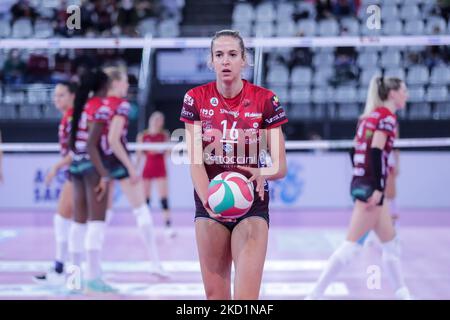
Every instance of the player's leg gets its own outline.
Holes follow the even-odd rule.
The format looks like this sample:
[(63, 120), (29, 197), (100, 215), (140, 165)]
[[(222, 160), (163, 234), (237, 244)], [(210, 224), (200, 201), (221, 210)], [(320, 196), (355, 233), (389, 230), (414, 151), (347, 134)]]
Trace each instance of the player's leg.
[(328, 260), (326, 265), (312, 291), (308, 296), (307, 299), (318, 299), (323, 295), (327, 287), (343, 268), (349, 264), (358, 254), (361, 250), (362, 246), (358, 242), (368, 231), (372, 230), (376, 223), (381, 212), (381, 206), (377, 206), (368, 208), (366, 203), (356, 199), (355, 203), (349, 228), (346, 239), (334, 252)]
[(144, 178), (142, 181), (142, 184), (146, 201), (147, 204), (150, 208), (151, 202), (152, 184), (152, 183), (151, 179)]
[(246, 300), (250, 299), (253, 300), (259, 298), (260, 287), (267, 248), (268, 236), (268, 224), (266, 220), (259, 217), (249, 217), (239, 222), (233, 230), (231, 238), (231, 247), (232, 255), (235, 267), (234, 290), (234, 299), (240, 300), (244, 299)]
[(231, 265), (232, 261), (231, 250), (231, 234), (227, 227), (212, 219), (206, 218), (197, 218), (195, 221), (195, 228), (197, 245), (203, 282), (207, 300), (231, 300)]
[[(73, 191), (73, 221), (70, 227), (69, 232), (68, 247), (71, 264), (78, 269), (82, 279), (83, 277), (81, 270), (81, 265), (84, 253), (85, 252), (84, 245), (87, 227), (88, 211), (85, 188), (83, 176), (79, 175), (72, 175)], [(79, 290), (80, 288), (70, 288)]]
[(161, 177), (163, 178), (158, 178), (155, 180), (161, 203), (161, 205), (163, 212), (166, 230), (166, 234), (170, 237), (174, 237), (176, 235), (175, 232), (172, 227), (171, 212), (169, 207), (168, 198), (168, 182), (166, 177)]
[(108, 197), (107, 208), (106, 212), (106, 216), (105, 220), (107, 225), (109, 225), (111, 222), (113, 218), (114, 214), (113, 206), (114, 198), (115, 185), (114, 181), (111, 181), (109, 184)]
[(136, 221), (148, 250), (148, 252), (154, 264), (154, 268), (153, 273), (162, 277), (167, 277), (167, 275), (164, 271), (161, 264), (156, 243), (154, 223), (148, 207), (145, 201), (145, 196), (143, 191), (142, 182), (132, 183), (130, 182), (129, 178), (124, 178), (120, 180), (119, 179), (121, 188), (127, 199), (133, 209), (133, 213), (136, 219)]
[(392, 222), (392, 218), (389, 212), (389, 207), (387, 203), (384, 203), (379, 219), (374, 227), (374, 231), (382, 242), (382, 257), (383, 265), (388, 276), (397, 298), (402, 299), (411, 299), (411, 296), (405, 283), (401, 265), (401, 253), (400, 242), (396, 234), (394, 226)]
[(106, 223), (105, 221), (108, 202), (108, 190), (102, 199), (98, 199), (98, 196), (95, 190), (101, 178), (95, 170), (85, 176), (85, 180), (87, 200), (89, 210), (89, 219), (87, 225), (87, 230), (85, 242), (86, 258), (86, 289), (88, 292), (101, 293), (113, 293), (117, 291), (109, 285), (104, 282), (102, 278), (101, 257), (105, 234)]
[(53, 223), (56, 249), (55, 258), (55, 264), (47, 273), (35, 276), (34, 281), (41, 284), (52, 285), (58, 285), (64, 282), (64, 266), (68, 257), (68, 244), (69, 230), (72, 222), (73, 208), (73, 192), (72, 183), (67, 180), (62, 187), (57, 206), (57, 212), (54, 216)]

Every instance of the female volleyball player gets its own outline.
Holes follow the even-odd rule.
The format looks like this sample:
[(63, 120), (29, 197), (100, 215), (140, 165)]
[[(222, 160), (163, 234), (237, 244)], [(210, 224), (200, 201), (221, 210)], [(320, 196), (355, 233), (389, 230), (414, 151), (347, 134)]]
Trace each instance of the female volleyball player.
[(107, 96), (104, 100), (102, 106), (96, 112), (94, 116), (95, 122), (90, 135), (93, 146), (101, 145), (101, 162), (97, 162), (95, 166), (102, 177), (99, 182), (96, 189), (100, 195), (107, 191), (107, 182), (110, 177), (115, 180), (119, 181), (121, 188), (133, 209), (136, 220), (148, 249), (150, 255), (154, 264), (151, 273), (163, 278), (168, 277), (160, 262), (155, 239), (155, 233), (152, 219), (149, 208), (146, 203), (144, 193), (140, 179), (136, 172), (126, 148), (127, 141), (128, 115), (131, 106), (125, 98), (127, 96), (129, 84), (127, 75), (125, 71), (119, 68), (112, 67), (104, 70), (109, 78)]
[(410, 299), (411, 295), (405, 283), (401, 269), (400, 256), (400, 245), (389, 212), (387, 204), (384, 200), (387, 171), (387, 160), (392, 150), (395, 137), (397, 124), (395, 111), (405, 107), (407, 96), (407, 90), (403, 81), (397, 78), (374, 77), (371, 82), (364, 112), (360, 118), (356, 132), (353, 158), (353, 177), (351, 185), (351, 194), (355, 202), (352, 217), (347, 235), (346, 241), (333, 253), (312, 292), (308, 295), (306, 299), (316, 299), (321, 297), (329, 284), (342, 268), (348, 264), (361, 250), (361, 246), (358, 242), (368, 231), (373, 230), (382, 243), (382, 258), (386, 273), (389, 277), (398, 299)]
[[(242, 80), (241, 73), (248, 62), (243, 40), (237, 31), (225, 30), (216, 33), (211, 42), (210, 61), (216, 75), (216, 81), (191, 89), (185, 96), (180, 120), (185, 122), (188, 151), (191, 161), (190, 167), (193, 184), (196, 209), (195, 216), (195, 229), (203, 282), (207, 299), (231, 299), (231, 263), (235, 264), (234, 299), (258, 299), (268, 239), (269, 215), (268, 185), (266, 181), (282, 178), (286, 173), (286, 161), (284, 139), (280, 126), (288, 121), (275, 93)], [(254, 203), (247, 214), (235, 220), (225, 219), (211, 210), (207, 203), (208, 186), (211, 179), (223, 171), (236, 171), (246, 175), (252, 181), (256, 181), (256, 190)], [(271, 154), (273, 165), (272, 174), (264, 175), (259, 167), (263, 167), (266, 162), (266, 150)], [(259, 148), (263, 140), (268, 142), (268, 148)], [(209, 148), (215, 144), (214, 150)]]
[[(156, 184), (160, 199), (160, 201), (164, 216), (166, 229), (166, 234), (171, 237), (175, 236), (175, 232), (171, 227), (171, 219), (168, 201), (168, 189), (167, 172), (165, 162), (165, 151), (141, 151), (137, 153), (137, 168), (140, 168), (143, 156), (145, 155), (145, 162), (142, 175), (144, 191), (147, 199), (147, 204), (150, 205), (150, 200), (152, 191), (151, 187), (153, 182)], [(138, 135), (137, 140), (138, 143), (167, 142), (169, 139), (169, 133), (164, 128), (164, 114), (158, 111), (154, 111), (150, 117), (148, 123), (148, 129)]]
[[(40, 284), (53, 285), (61, 285), (65, 282), (64, 269), (64, 263), (66, 262), (68, 254), (68, 239), (69, 229), (71, 224), (73, 211), (72, 209), (73, 205), (73, 191), (71, 181), (67, 179), (63, 185), (59, 197), (56, 214), (54, 216), (53, 223), (56, 246), (56, 253), (54, 266), (45, 274), (35, 276), (34, 281)], [(54, 93), (54, 106), (63, 114), (58, 131), (58, 135), (62, 159), (55, 164), (47, 175), (45, 181), (48, 186), (61, 169), (65, 169), (70, 165), (71, 159), (69, 152), (70, 123), (72, 118), (73, 108), (77, 87), (75, 83), (67, 82), (61, 82), (55, 86)]]
[(90, 128), (97, 110), (102, 107), (109, 83), (108, 76), (99, 69), (83, 76), (76, 94), (75, 102), (71, 126), (70, 147), (73, 152), (72, 161), (69, 169), (74, 189), (74, 221), (71, 226), (69, 237), (69, 251), (71, 252), (73, 265), (81, 267), (82, 253), (86, 253), (87, 269), (82, 289), (89, 293), (113, 293), (117, 291), (102, 280), (100, 257), (104, 239), (105, 229), (105, 220), (108, 198), (108, 186), (101, 190), (98, 187), (101, 181), (105, 183), (109, 183), (109, 178), (96, 170), (99, 165), (100, 157), (97, 151), (92, 152), (92, 142), (88, 139)]

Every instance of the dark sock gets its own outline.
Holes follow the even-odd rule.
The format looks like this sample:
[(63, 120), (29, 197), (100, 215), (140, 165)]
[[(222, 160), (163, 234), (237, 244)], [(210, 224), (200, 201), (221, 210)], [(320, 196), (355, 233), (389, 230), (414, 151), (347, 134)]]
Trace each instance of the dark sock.
[(170, 227), (171, 225), (171, 220), (166, 220), (165, 225), (167, 226), (165, 227)]
[(55, 261), (55, 268), (54, 268), (56, 273), (62, 273), (64, 269), (64, 263), (57, 261)]

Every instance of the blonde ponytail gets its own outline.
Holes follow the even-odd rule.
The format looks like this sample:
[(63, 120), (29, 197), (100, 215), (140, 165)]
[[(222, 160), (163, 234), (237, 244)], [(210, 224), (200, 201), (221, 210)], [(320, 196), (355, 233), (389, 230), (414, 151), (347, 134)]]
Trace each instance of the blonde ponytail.
[(360, 118), (368, 116), (377, 107), (383, 105), (383, 102), (387, 100), (389, 95), (390, 90), (398, 90), (403, 82), (400, 78), (392, 77), (387, 78), (378, 76), (374, 76), (371, 80), (369, 86), (365, 107), (363, 112)]

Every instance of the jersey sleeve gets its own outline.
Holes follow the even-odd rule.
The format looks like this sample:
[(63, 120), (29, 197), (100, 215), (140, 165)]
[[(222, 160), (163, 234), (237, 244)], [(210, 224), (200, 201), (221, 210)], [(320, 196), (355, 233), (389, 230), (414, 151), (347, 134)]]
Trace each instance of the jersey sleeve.
[(124, 116), (122, 117), (128, 118), (130, 110), (131, 110), (131, 106), (129, 102), (124, 100), (118, 106), (116, 110), (115, 115)]
[(267, 129), (274, 128), (282, 125), (283, 124), (288, 122), (285, 111), (280, 102), (277, 96), (272, 92), (267, 97), (264, 102), (263, 119), (263, 123), (262, 128)]
[(103, 105), (98, 108), (93, 115), (93, 122), (106, 123), (107, 123), (110, 118), (111, 120), (112, 115), (112, 111), (110, 107), (108, 106)]
[(195, 122), (193, 121), (199, 121), (200, 119), (198, 111), (196, 105), (196, 99), (195, 94), (192, 89), (186, 93), (184, 97), (183, 106), (181, 111), (180, 120), (186, 123), (190, 123), (191, 124)]
[(395, 137), (396, 135), (396, 121), (395, 117), (391, 115), (381, 114), (381, 115), (378, 121), (376, 129), (385, 133), (389, 136)]

